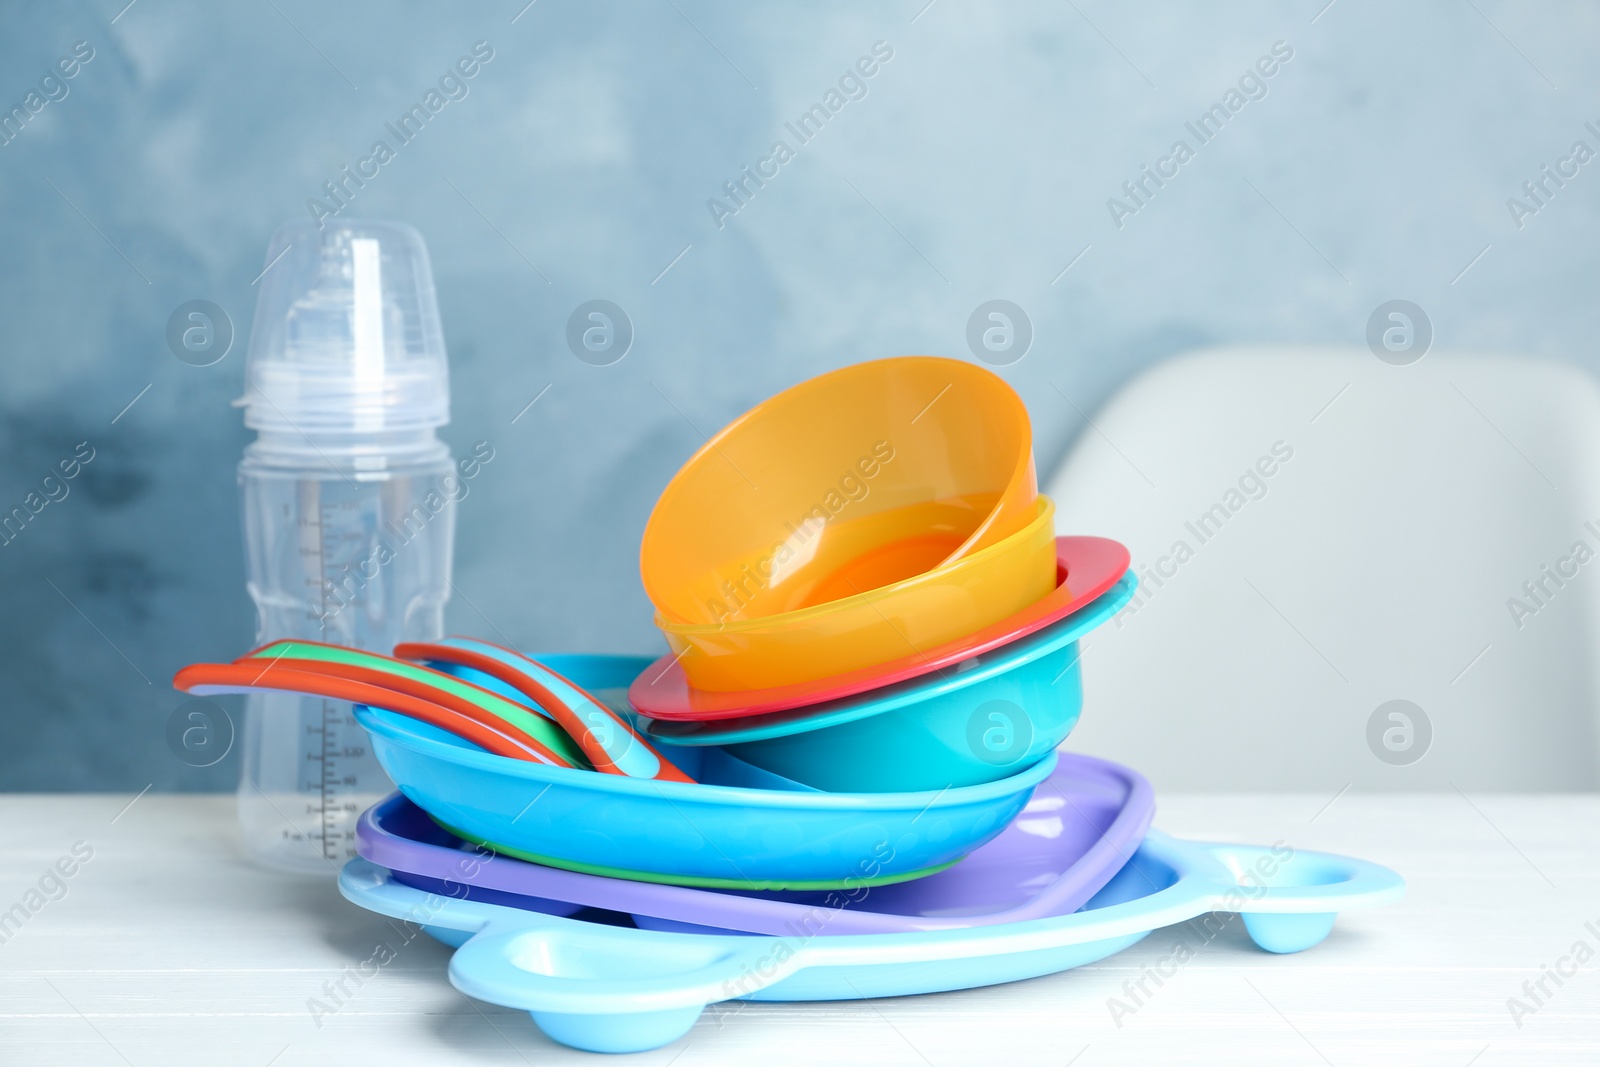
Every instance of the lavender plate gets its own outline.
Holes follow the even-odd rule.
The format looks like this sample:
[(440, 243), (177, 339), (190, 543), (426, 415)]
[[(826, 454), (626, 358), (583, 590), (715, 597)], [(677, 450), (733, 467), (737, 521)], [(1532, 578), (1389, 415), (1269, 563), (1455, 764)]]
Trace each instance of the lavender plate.
[(972, 927), (1065, 915), (1077, 910), (1119, 871), (1144, 839), (1155, 810), (1150, 783), (1131, 769), (1091, 757), (1062, 753), (1056, 771), (1037, 787), (1028, 805), (1006, 830), (953, 867), (926, 878), (874, 888), (769, 892), (702, 889), (623, 880), (547, 867), (496, 854), (453, 837), (399, 793), (365, 812), (357, 827), (359, 855), (394, 872), (395, 881), (421, 890), (560, 915), (588, 907), (629, 914), (640, 928), (694, 932), (727, 931), (772, 935), (885, 933)]

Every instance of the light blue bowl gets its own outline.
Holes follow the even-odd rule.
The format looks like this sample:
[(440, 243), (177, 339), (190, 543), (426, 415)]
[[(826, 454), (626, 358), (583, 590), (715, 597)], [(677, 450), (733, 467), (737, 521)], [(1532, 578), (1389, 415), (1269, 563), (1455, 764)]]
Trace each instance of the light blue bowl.
[(967, 787), (1001, 780), (1037, 762), (1057, 747), (1079, 720), (1083, 700), (1078, 639), (1115, 615), (1133, 595), (1137, 580), (1131, 571), (1102, 596), (1056, 624), (944, 671), (824, 704), (743, 719), (683, 723), (640, 718), (643, 730), (655, 739), (681, 746), (716, 745), (748, 763), (818, 789), (847, 792), (909, 791)]
[[(369, 732), (377, 759), (404, 794), (448, 829), (508, 853), (563, 868), (637, 879), (716, 888), (765, 889), (852, 889), (920, 877), (950, 865), (999, 833), (1017, 815), (1056, 763), (1053, 755), (1004, 780), (967, 788), (923, 792), (852, 794), (799, 789), (709, 749), (671, 748), (667, 755), (700, 783), (663, 782), (539, 764), (493, 755), (449, 733), (386, 710), (357, 707), (356, 718)], [(643, 657), (539, 656), (541, 661), (591, 691), (625, 685), (651, 661)], [(751, 782), (779, 788), (752, 788)]]

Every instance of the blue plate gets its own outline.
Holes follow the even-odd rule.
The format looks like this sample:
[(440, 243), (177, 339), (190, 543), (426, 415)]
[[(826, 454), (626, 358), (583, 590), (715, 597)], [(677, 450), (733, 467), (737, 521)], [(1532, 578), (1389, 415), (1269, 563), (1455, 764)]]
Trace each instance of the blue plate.
[(1000, 780), (1034, 763), (1059, 745), (1079, 720), (1083, 702), (1079, 640), (1115, 615), (1132, 597), (1138, 580), (1130, 571), (1100, 597), (1055, 624), (940, 672), (821, 704), (745, 718), (693, 721), (638, 719), (651, 738), (681, 746), (718, 745), (746, 762), (819, 789), (863, 792), (961, 787)]
[[(1036, 786), (1053, 773), (1055, 753), (1004, 780), (979, 786), (921, 792), (852, 794), (817, 792), (788, 782), (711, 749), (669, 748), (668, 757), (701, 782), (683, 783), (637, 779), (516, 760), (490, 754), (449, 733), (389, 711), (357, 707), (356, 718), (369, 731), (377, 759), (405, 795), (451, 832), (506, 854), (562, 868), (638, 880), (732, 889), (847, 889), (902, 881), (942, 870), (1001, 832), (1024, 807)], [(590, 691), (625, 684), (650, 661), (642, 657), (554, 656), (539, 658)]]
[(640, 928), (706, 933), (746, 932), (781, 936), (801, 931), (835, 936), (997, 924), (1068, 913), (1085, 903), (1128, 861), (1148, 831), (1156, 802), (1150, 784), (1133, 770), (1080, 754), (1060, 753), (1056, 770), (1007, 829), (950, 869), (930, 877), (860, 892), (728, 892), (595, 877), (483, 853), (446, 833), (405, 797), (397, 794), (367, 810), (357, 826), (357, 854), (394, 872), (401, 883), (436, 893), (480, 899), (562, 915), (587, 907), (628, 914)]
[(1292, 952), (1311, 947), (1328, 935), (1338, 912), (1390, 903), (1403, 896), (1404, 880), (1384, 867), (1330, 854), (1186, 842), (1152, 831), (1132, 858), (1081, 910), (1066, 915), (974, 928), (823, 937), (727, 935), (662, 932), (602, 924), (433, 894), (399, 884), (386, 869), (359, 858), (346, 864), (339, 886), (346, 898), (371, 911), (417, 923), (458, 949), (448, 968), (451, 982), (468, 996), (528, 1011), (553, 1040), (588, 1051), (629, 1052), (658, 1048), (684, 1035), (707, 1004), (733, 999), (776, 1001), (845, 1000), (973, 988), (1048, 974), (1097, 961), (1139, 941), (1152, 930), (1211, 912), (1239, 912), (1253, 941), (1270, 952)]

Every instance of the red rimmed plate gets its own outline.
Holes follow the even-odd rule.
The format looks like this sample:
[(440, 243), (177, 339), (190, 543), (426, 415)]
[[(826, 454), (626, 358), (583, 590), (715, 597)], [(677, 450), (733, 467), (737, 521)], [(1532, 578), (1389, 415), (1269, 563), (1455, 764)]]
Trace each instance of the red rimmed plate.
[(707, 721), (751, 716), (835, 700), (931, 673), (1024, 637), (1069, 615), (1109, 590), (1129, 568), (1130, 554), (1120, 542), (1098, 537), (1057, 537), (1058, 586), (1054, 591), (1011, 617), (961, 639), (887, 664), (801, 684), (740, 692), (709, 692), (691, 688), (678, 660), (666, 655), (637, 677), (627, 693), (630, 704), (642, 715), (666, 721)]

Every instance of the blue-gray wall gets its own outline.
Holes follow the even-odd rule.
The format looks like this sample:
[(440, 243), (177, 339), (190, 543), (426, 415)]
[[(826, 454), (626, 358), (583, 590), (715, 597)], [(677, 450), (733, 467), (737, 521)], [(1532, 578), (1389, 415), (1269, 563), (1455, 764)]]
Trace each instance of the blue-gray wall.
[[(479, 40), (494, 57), (356, 196), (347, 213), (410, 220), (429, 240), (454, 369), (454, 446), (488, 439), (498, 452), (463, 504), (451, 627), (551, 649), (652, 650), (660, 647), (636, 574), (636, 543), (657, 490), (707, 433), (784, 385), (851, 361), (914, 351), (967, 356), (966, 320), (980, 302), (1004, 297), (1024, 307), (1037, 334), (1025, 359), (1001, 371), (1028, 399), (1046, 471), (1109, 392), (1143, 367), (1196, 344), (1226, 340), (1360, 341), (1373, 308), (1395, 297), (1423, 306), (1442, 345), (1544, 354), (1594, 365), (1600, 162), (1588, 164), (1518, 221), (1506, 203), (1581, 140), (1600, 150), (1600, 19), (1591, 7), (1493, 2), (1394, 5), (1370, 0), (1213, 6), (1077, 3), (715, 4), (694, 0), (588, 5), (556, 0), (475, 5), (101, 2), (9, 5), (0, 14), (0, 110), (17, 106), (80, 40), (94, 53), (0, 152), (0, 511), (18, 505), (83, 440), (96, 458), (0, 552), (5, 695), (0, 707), (0, 789), (227, 788), (237, 773), (233, 757), (203, 772), (177, 762), (162, 738), (177, 666), (241, 653), (253, 635), (241, 564), (233, 469), (247, 438), (234, 408), (262, 253), (275, 225), (294, 218)], [(563, 341), (568, 313), (591, 297), (620, 303), (638, 331), (631, 353), (612, 367), (580, 363)], [(232, 353), (210, 368), (180, 363), (164, 342), (168, 315), (191, 298), (216, 301), (239, 329)], [(805, 145), (786, 129), (880, 40), (893, 54)], [(1185, 129), (1281, 41), (1293, 51), (1208, 144)], [(783, 138), (796, 152), (739, 212), (717, 225), (706, 202)], [(1194, 153), (1170, 180), (1117, 225), (1106, 201), (1183, 139)]]

